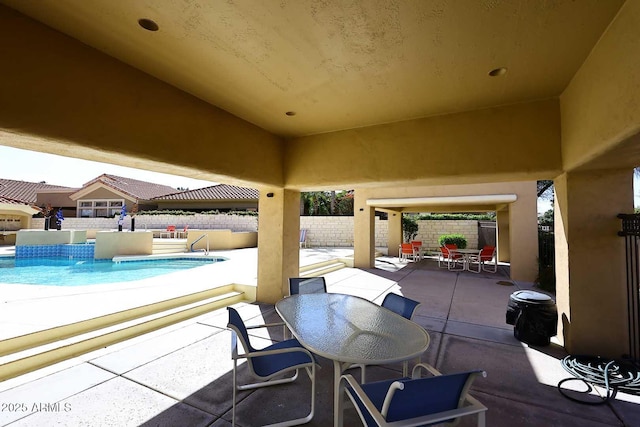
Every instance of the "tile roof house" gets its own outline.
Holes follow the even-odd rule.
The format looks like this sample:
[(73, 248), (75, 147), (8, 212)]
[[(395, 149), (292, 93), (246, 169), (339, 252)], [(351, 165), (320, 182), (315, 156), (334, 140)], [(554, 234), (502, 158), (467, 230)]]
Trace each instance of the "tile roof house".
[(48, 184), (43, 182), (37, 183), (0, 178), (0, 197), (5, 197), (28, 204), (37, 204), (37, 193), (44, 190), (48, 191), (73, 190), (72, 188)]
[(14, 232), (22, 228), (30, 228), (31, 217), (41, 211), (36, 206), (36, 196), (38, 189), (57, 189), (62, 187), (41, 183), (35, 183), (5, 179), (0, 179), (0, 244), (7, 243), (12, 244), (15, 240)]
[[(161, 209), (201, 211), (216, 210), (224, 211), (235, 210), (257, 210), (258, 200), (258, 191), (254, 189), (221, 184), (194, 190), (181, 191), (169, 186), (108, 174), (102, 174), (79, 188), (74, 188), (38, 183), (0, 179), (0, 203), (4, 203), (1, 197), (10, 200), (12, 204), (22, 203), (26, 206), (31, 205), (43, 207), (49, 204), (55, 209), (62, 208), (65, 217), (112, 217), (120, 214), (123, 204), (128, 212), (131, 212), (136, 204), (139, 211)], [(29, 212), (30, 216), (38, 211)]]
[(131, 212), (136, 204), (138, 210), (156, 209), (156, 203), (149, 201), (155, 197), (177, 191), (174, 187), (108, 174), (103, 174), (86, 183), (79, 189), (69, 195), (70, 199), (76, 203), (76, 217), (112, 217), (119, 214), (123, 205), (126, 206), (127, 212)]
[(194, 211), (217, 210), (221, 211), (238, 210), (250, 210), (257, 211), (258, 206), (259, 192), (255, 189), (223, 184), (220, 184), (193, 190), (189, 190), (160, 196), (152, 199), (158, 203), (158, 209), (168, 210), (180, 209)]

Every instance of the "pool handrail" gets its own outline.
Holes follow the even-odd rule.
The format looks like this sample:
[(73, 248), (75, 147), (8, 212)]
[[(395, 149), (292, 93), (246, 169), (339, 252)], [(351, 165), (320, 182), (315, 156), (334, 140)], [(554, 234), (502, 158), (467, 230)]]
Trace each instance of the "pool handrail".
[(190, 251), (193, 252), (195, 252), (194, 248), (193, 250), (194, 245), (204, 238), (206, 237), (206, 244), (205, 255), (208, 255), (209, 253), (209, 237), (208, 233), (205, 233), (198, 237), (195, 241), (191, 243), (190, 247)]

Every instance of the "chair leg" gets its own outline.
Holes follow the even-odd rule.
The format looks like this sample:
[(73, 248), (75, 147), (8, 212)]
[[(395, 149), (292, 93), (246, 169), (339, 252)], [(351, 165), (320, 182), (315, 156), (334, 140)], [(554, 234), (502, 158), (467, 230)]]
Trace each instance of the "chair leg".
[[(311, 393), (310, 412), (304, 417), (272, 424), (266, 425), (263, 427), (288, 427), (306, 424), (312, 420), (315, 412), (315, 403), (316, 385), (315, 376), (316, 365), (312, 364), (310, 368), (308, 367), (304, 368), (311, 381)], [(262, 383), (259, 383), (242, 386), (237, 386), (236, 374), (237, 375), (236, 361), (234, 361), (233, 378), (233, 393), (232, 416), (232, 426), (235, 426), (236, 390), (254, 389), (282, 383), (291, 382), (298, 377), (298, 369), (293, 377), (280, 380), (273, 380)]]
[[(473, 269), (469, 267), (468, 270), (469, 271), (473, 273), (480, 273), (482, 269), (482, 262), (480, 261), (478, 261), (477, 266), (477, 270)], [(474, 264), (475, 266), (475, 262), (469, 261), (467, 261), (471, 264)]]
[(478, 427), (485, 427), (485, 421), (486, 423), (485, 417), (485, 413), (484, 411), (477, 413), (478, 417)]
[[(464, 260), (463, 262), (462, 258), (454, 259), (455, 258), (450, 258), (448, 262), (448, 270), (451, 271), (463, 271), (464, 269)], [(457, 264), (459, 260), (462, 260), (462, 267), (460, 268), (456, 268), (456, 264)], [(453, 268), (452, 266), (453, 264)]]
[(446, 260), (441, 256), (439, 256), (438, 259), (438, 267), (441, 268), (447, 268), (447, 264), (448, 264)]
[(233, 378), (232, 407), (232, 427), (236, 426), (235, 425), (235, 417), (236, 401), (237, 379), (236, 380), (237, 370), (237, 363), (235, 359), (233, 362)]
[[(488, 263), (485, 261), (486, 262), (482, 262), (482, 270), (487, 272), (496, 273), (497, 271), (497, 260), (494, 262)], [(492, 265), (492, 267), (487, 267), (488, 265)]]

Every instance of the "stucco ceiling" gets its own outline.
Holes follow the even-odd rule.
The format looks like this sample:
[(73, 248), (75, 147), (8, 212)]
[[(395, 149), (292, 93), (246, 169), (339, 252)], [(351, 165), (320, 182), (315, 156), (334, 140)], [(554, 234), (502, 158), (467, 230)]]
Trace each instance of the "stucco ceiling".
[[(624, 1), (620, 0), (334, 0), (135, 0), (5, 0), (1, 2), (76, 39), (271, 132), (288, 137), (314, 134), (560, 96)], [(160, 29), (148, 32), (139, 25), (139, 19), (152, 19)], [(489, 71), (504, 66), (507, 74), (491, 78)]]

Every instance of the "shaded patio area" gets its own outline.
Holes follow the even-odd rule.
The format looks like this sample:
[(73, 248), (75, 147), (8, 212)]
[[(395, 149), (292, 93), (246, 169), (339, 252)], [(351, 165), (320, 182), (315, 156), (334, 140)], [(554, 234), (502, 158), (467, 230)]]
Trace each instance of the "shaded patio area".
[[(374, 269), (367, 270), (346, 268), (326, 275), (329, 292), (354, 294), (380, 303), (387, 292), (396, 292), (422, 302), (414, 320), (429, 331), (431, 344), (422, 359), (445, 373), (478, 368), (486, 370), (488, 377), (474, 382), (472, 394), (488, 407), (487, 426), (634, 426), (640, 419), (640, 398), (620, 393), (615, 400), (600, 406), (581, 405), (562, 397), (556, 387), (560, 380), (569, 376), (559, 364), (566, 352), (558, 346), (530, 347), (514, 339), (512, 326), (505, 324), (505, 313), (509, 295), (516, 290), (530, 288), (531, 284), (508, 281), (507, 266), (502, 265), (496, 274), (485, 273), (453, 272), (438, 268), (433, 259), (400, 265), (396, 258), (379, 258)], [(230, 426), (231, 386), (230, 332), (226, 331), (227, 313), (222, 309), (199, 317), (0, 384), (0, 401), (26, 405), (13, 411), (0, 411), (0, 425), (22, 426), (81, 425), (124, 426)], [(293, 384), (240, 393), (237, 425), (247, 427), (293, 418), (305, 414), (310, 390), (308, 378), (303, 375)], [(332, 426), (332, 367), (330, 361), (321, 359), (316, 396), (316, 414), (309, 426)], [(235, 304), (248, 325), (280, 320), (271, 304)], [(368, 380), (399, 377), (402, 365), (368, 367)], [(253, 336), (255, 347), (282, 338), (282, 328), (275, 328), (272, 335)], [(345, 412), (345, 426), (361, 425), (354, 410), (350, 409)], [(461, 425), (474, 425), (475, 419), (469, 416)], [(36, 412), (33, 405), (46, 405)]]

